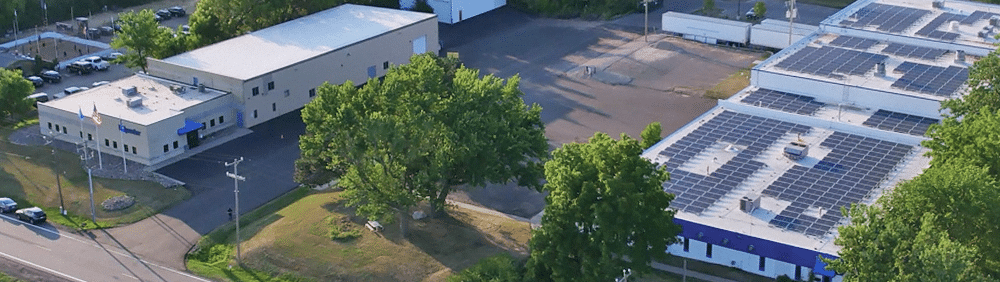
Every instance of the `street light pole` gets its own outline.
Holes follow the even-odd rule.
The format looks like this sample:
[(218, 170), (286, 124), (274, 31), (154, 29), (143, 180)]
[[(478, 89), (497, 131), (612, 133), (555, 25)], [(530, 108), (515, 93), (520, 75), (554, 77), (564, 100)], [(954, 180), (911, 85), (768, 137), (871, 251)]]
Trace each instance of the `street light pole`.
[(236, 259), (238, 264), (242, 265), (241, 260), (240, 233), (240, 222), (239, 215), (240, 217), (239, 206), (239, 199), (238, 195), (239, 191), (238, 185), (239, 181), (245, 181), (245, 177), (238, 175), (238, 164), (243, 161), (242, 157), (239, 158), (230, 163), (225, 163), (226, 167), (232, 166), (234, 170), (231, 174), (228, 170), (225, 174), (229, 177), (234, 179), (234, 192), (235, 202), (236, 224), (236, 251), (237, 249)]

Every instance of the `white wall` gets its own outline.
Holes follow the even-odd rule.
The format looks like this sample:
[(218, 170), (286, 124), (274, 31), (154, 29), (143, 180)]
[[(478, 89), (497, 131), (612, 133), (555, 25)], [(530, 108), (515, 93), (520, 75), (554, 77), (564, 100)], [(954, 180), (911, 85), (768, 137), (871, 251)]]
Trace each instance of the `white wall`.
[(794, 43), (811, 34), (820, 28), (816, 26), (812, 26), (800, 24), (794, 24), (792, 31), (791, 41), (789, 41), (789, 25), (785, 22), (778, 21), (770, 19), (766, 19), (760, 24), (756, 24), (751, 27), (750, 38), (750, 44), (754, 45), (780, 49), (787, 48), (790, 44), (789, 42)]
[[(685, 252), (683, 249), (683, 243), (684, 239), (682, 238), (681, 243), (669, 246), (667, 252), (673, 255), (709, 263), (738, 268), (747, 272), (771, 278), (776, 278), (781, 275), (786, 275), (794, 279), (796, 266), (791, 264), (775, 260), (769, 258), (765, 258), (765, 267), (762, 272), (759, 268), (759, 260), (760, 256), (715, 245), (712, 246), (712, 258), (706, 257), (707, 243), (691, 239), (689, 242), (689, 250)], [(808, 275), (811, 268), (807, 267), (801, 267), (801, 273), (803, 280)], [(840, 281), (841, 277), (837, 276), (833, 281)]]
[[(748, 43), (750, 35), (750, 23), (706, 17), (690, 15), (673, 12), (667, 12), (662, 15), (661, 24), (663, 31), (682, 34), (687, 38), (688, 35), (692, 36), (695, 40), (704, 42), (714, 40), (720, 40), (739, 43)], [(701, 40), (697, 38), (707, 38), (707, 40)]]

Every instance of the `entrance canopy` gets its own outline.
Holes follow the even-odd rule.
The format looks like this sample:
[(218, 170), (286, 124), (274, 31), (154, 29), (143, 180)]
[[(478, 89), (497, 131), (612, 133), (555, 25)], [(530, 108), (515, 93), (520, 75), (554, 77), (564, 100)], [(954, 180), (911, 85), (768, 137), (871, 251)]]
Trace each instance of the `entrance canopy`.
[(183, 135), (196, 130), (203, 129), (204, 127), (205, 126), (201, 123), (185, 119), (185, 125), (177, 130), (177, 134), (179, 135)]

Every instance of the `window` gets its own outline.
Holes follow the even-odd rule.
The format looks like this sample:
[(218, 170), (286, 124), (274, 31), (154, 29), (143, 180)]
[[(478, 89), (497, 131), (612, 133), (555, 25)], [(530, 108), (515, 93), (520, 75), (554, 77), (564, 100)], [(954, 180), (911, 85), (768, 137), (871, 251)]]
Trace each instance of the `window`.
[(78, 132), (80, 133), (80, 137), (83, 138), (83, 132), (82, 131)]
[(290, 90), (286, 89), (284, 92), (284, 96), (286, 97), (290, 96)]
[(132, 147), (132, 152), (133, 154), (137, 154), (137, 151), (135, 146)]
[(765, 269), (766, 258), (762, 256), (759, 259), (759, 269), (760, 271), (764, 271)]
[(173, 148), (176, 149), (177, 149), (179, 144), (178, 141), (174, 141), (173, 144)]
[(112, 147), (114, 148), (118, 148), (118, 146), (117, 141), (112, 141)]
[(272, 103), (272, 111), (276, 111), (276, 103)]
[(169, 151), (169, 145), (164, 145), (163, 148), (163, 152), (165, 153)]
[(105, 139), (105, 146), (110, 146), (110, 143), (108, 139)]
[(253, 89), (252, 87), (252, 96), (256, 96), (259, 95), (259, 91), (258, 87), (254, 87)]
[(50, 122), (46, 123), (48, 124), (48, 128), (51, 130), (53, 128), (53, 124)]
[(202, 122), (201, 125), (202, 123), (202, 128), (206, 128), (206, 123)]
[(213, 128), (215, 125), (215, 119), (211, 119), (213, 120), (210, 120), (210, 124)]
[(268, 90), (273, 90), (275, 88), (273, 80), (272, 82), (268, 82), (267, 85)]
[(801, 278), (802, 271), (802, 267), (797, 265), (795, 271), (795, 277), (793, 277), (793, 280), (800, 280)]
[(60, 131), (60, 127), (57, 123), (55, 126), (55, 131), (58, 132)]
[(129, 153), (129, 147), (128, 145), (123, 143), (122, 146), (123, 144), (123, 149), (124, 149), (123, 151), (127, 153), (128, 151)]
[(383, 64), (383, 69), (388, 69), (390, 65), (388, 61), (385, 61)]
[(64, 134), (68, 134), (67, 129), (67, 127), (63, 126), (63, 132)]
[(219, 124), (225, 123), (224, 122), (224, 116), (219, 116), (218, 120)]
[(689, 251), (690, 239), (685, 237), (683, 243), (683, 250), (684, 252), (688, 252)]
[(712, 249), (713, 245), (711, 244), (707, 244), (706, 249), (706, 257), (711, 258), (712, 256)]
[(93, 138), (92, 134), (87, 133), (89, 134), (87, 134), (87, 139), (91, 141), (93, 140)]
[(316, 95), (316, 93), (315, 88), (309, 90), (309, 97), (315, 97)]
[(256, 110), (253, 111), (253, 116), (254, 118), (258, 118), (258, 111)]

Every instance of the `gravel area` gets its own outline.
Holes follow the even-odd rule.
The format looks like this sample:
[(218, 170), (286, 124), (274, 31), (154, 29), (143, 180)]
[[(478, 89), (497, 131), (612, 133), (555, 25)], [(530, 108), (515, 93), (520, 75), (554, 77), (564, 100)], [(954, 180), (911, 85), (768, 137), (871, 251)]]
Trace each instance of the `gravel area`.
[[(182, 183), (153, 172), (147, 171), (147, 166), (133, 161), (127, 161), (124, 165), (121, 157), (103, 153), (100, 159), (96, 156), (96, 152), (93, 152), (94, 156), (86, 163), (93, 168), (92, 172), (94, 176), (98, 177), (114, 179), (135, 180), (144, 180), (153, 181), (158, 183), (165, 187), (170, 187), (182, 185)], [(39, 125), (34, 125), (15, 130), (7, 139), (14, 144), (30, 146), (45, 146), (46, 140), (40, 132)], [(56, 140), (49, 145), (59, 150), (75, 154), (79, 154), (76, 144), (71, 143), (59, 140)], [(99, 159), (103, 161), (103, 165), (98, 163)], [(127, 174), (125, 171), (126, 164), (128, 169)]]

